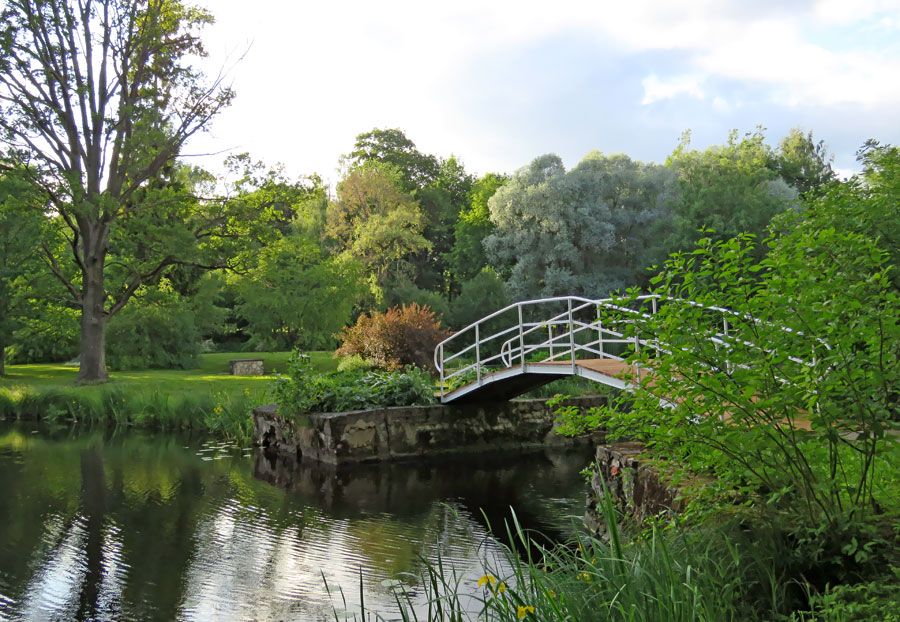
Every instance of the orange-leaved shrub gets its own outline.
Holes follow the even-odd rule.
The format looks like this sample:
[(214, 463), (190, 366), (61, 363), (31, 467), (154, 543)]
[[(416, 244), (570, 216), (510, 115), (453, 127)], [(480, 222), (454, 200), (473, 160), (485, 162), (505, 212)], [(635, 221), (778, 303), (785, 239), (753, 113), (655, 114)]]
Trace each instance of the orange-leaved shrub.
[(374, 363), (378, 368), (390, 371), (400, 369), (407, 365), (414, 365), (420, 368), (434, 370), (433, 355), (435, 346), (452, 334), (443, 328), (429, 307), (413, 303), (409, 305), (396, 306), (383, 313), (375, 312), (360, 315), (355, 325), (346, 327), (337, 336), (342, 342), (342, 346), (336, 351), (335, 356), (350, 356), (356, 354)]

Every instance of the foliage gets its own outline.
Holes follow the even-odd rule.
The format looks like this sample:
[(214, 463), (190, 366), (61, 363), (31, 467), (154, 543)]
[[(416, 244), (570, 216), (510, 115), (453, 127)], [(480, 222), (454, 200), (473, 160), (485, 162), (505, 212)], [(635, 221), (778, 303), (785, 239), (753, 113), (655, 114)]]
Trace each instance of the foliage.
[(223, 392), (208, 392), (200, 388), (180, 394), (172, 394), (157, 388), (134, 390), (120, 386), (103, 385), (95, 387), (68, 387), (39, 389), (30, 387), (8, 389), (0, 387), (0, 417), (9, 417), (33, 419), (64, 423), (100, 423), (108, 425), (155, 429), (190, 429), (203, 431), (215, 437), (228, 439), (245, 444), (252, 440), (252, 423), (251, 410), (265, 398), (265, 391)]
[(374, 363), (362, 358), (359, 354), (354, 354), (341, 359), (340, 363), (338, 364), (337, 371), (342, 372), (348, 372), (369, 371), (375, 369)]
[(299, 235), (289, 235), (281, 238), (260, 250), (255, 267), (234, 280), (241, 299), (236, 307), (237, 316), (246, 320), (245, 332), (251, 335), (249, 347), (260, 350), (289, 350), (296, 347), (316, 348), (333, 345), (333, 335), (349, 320), (351, 311), (360, 291), (360, 266), (352, 260), (339, 256), (327, 257), (315, 242)]
[(452, 287), (453, 276), (448, 263), (448, 256), (454, 244), (454, 233), (458, 220), (458, 216), (469, 204), (469, 193), (473, 183), (474, 177), (466, 172), (462, 162), (453, 156), (446, 159), (439, 159), (439, 167), (437, 176), (431, 184), (415, 191), (414, 195), (422, 208), (426, 221), (424, 235), (430, 244), (426, 252), (420, 252), (414, 260), (416, 271), (416, 284), (446, 294)]
[(503, 283), (492, 270), (486, 268), (470, 279), (462, 283), (461, 291), (451, 304), (451, 325), (455, 328), (460, 329), (477, 321), (486, 315), (503, 308), (509, 304), (510, 300)]
[(440, 164), (434, 156), (422, 154), (411, 140), (399, 129), (376, 129), (360, 134), (356, 138), (354, 149), (344, 160), (351, 169), (361, 167), (368, 163), (379, 163), (388, 165), (399, 173), (400, 186), (405, 193), (427, 186), (438, 177)]
[(488, 263), (484, 247), (484, 239), (494, 231), (494, 225), (490, 219), (488, 200), (509, 180), (507, 176), (489, 173), (479, 179), (473, 184), (469, 194), (469, 206), (460, 212), (454, 230), (454, 242), (448, 258), (449, 268), (459, 283), (477, 276)]
[(406, 277), (413, 280), (419, 287), (444, 293), (449, 289), (449, 275), (447, 271), (446, 256), (453, 244), (454, 227), (459, 212), (467, 206), (469, 192), (474, 178), (466, 172), (462, 162), (452, 155), (445, 159), (421, 153), (410, 139), (399, 129), (374, 129), (357, 137), (354, 150), (341, 161), (348, 169), (345, 181), (361, 169), (378, 168), (391, 171), (396, 188), (409, 195), (418, 205), (424, 218), (421, 232), (427, 243), (412, 252), (404, 268)]
[(219, 279), (201, 279), (189, 296), (175, 290), (171, 281), (163, 279), (158, 287), (144, 289), (136, 294), (139, 300), (125, 309), (110, 322), (107, 333), (108, 347), (107, 361), (111, 369), (186, 369), (198, 366), (203, 338), (224, 322), (224, 310), (215, 305), (219, 283)]
[(490, 265), (506, 278), (511, 298), (522, 299), (567, 294), (601, 297), (616, 289), (639, 283), (647, 267), (664, 254), (658, 245), (663, 236), (654, 232), (655, 225), (666, 222), (669, 207), (675, 196), (675, 180), (671, 171), (661, 166), (636, 162), (624, 155), (604, 156), (596, 152), (587, 155), (573, 170), (566, 172), (558, 155), (544, 155), (521, 170), (489, 199), (490, 217), (496, 228), (484, 241)]
[(40, 268), (34, 250), (39, 244), (45, 216), (31, 204), (40, 200), (27, 182), (27, 176), (21, 171), (14, 169), (0, 174), (0, 375), (4, 374), (6, 347), (11, 344), (14, 332), (30, 314), (29, 294), (34, 288), (37, 277), (34, 273)]
[(73, 280), (52, 245), (42, 247), (54, 274), (66, 288), (72, 303), (82, 308), (81, 380), (105, 379), (105, 321), (123, 308), (140, 287), (154, 283), (175, 264), (221, 265), (223, 260), (208, 253), (217, 238), (227, 245), (246, 239), (231, 232), (223, 238), (216, 235), (225, 226), (253, 222), (225, 218), (220, 205), (202, 205), (186, 196), (173, 163), (182, 145), (232, 100), (233, 92), (222, 85), (222, 77), (207, 83), (193, 61), (205, 53), (197, 33), (213, 19), (209, 13), (174, 0), (143, 2), (138, 1), (88, 0), (78, 5), (67, 0), (11, 0), (3, 4), (0, 32), (0, 127), (2, 138), (29, 167), (31, 186), (46, 196), (69, 230), (69, 256), (80, 279)]
[(241, 212), (261, 214), (268, 223), (285, 236), (295, 230), (308, 237), (320, 237), (324, 229), (325, 206), (327, 202), (326, 189), (321, 178), (315, 174), (294, 180), (289, 178), (280, 164), (268, 170), (263, 162), (251, 160), (248, 153), (229, 156), (225, 162), (226, 168), (234, 177), (230, 185), (232, 195), (228, 202), (241, 205)]
[(896, 289), (900, 290), (900, 211), (896, 208), (900, 197), (900, 147), (885, 146), (870, 140), (859, 153), (859, 160), (863, 170), (863, 174), (846, 182), (831, 185), (826, 196), (809, 202), (812, 207), (800, 215), (787, 213), (774, 221), (773, 226), (776, 232), (787, 235), (801, 220), (809, 221), (819, 227), (833, 227), (837, 230), (856, 233), (871, 240), (888, 255), (888, 264), (897, 267), (890, 276)]
[[(737, 131), (732, 131), (725, 145), (711, 147), (702, 152), (690, 149), (690, 132), (684, 134), (679, 145), (667, 160), (667, 165), (677, 172), (681, 191), (681, 199), (674, 207), (673, 231), (667, 245), (670, 250), (690, 250), (701, 237), (699, 229), (708, 229), (715, 240), (726, 240), (743, 233), (750, 233), (763, 238), (773, 215), (799, 207), (797, 190), (791, 188), (772, 166), (775, 156), (771, 148), (765, 144), (762, 129), (758, 128), (754, 132), (745, 134), (739, 141)], [(789, 149), (785, 155), (784, 168), (794, 170)], [(759, 245), (756, 249), (758, 256), (763, 253), (765, 247)], [(802, 173), (792, 174), (791, 180)]]
[[(753, 243), (746, 237), (719, 243), (705, 238), (694, 252), (673, 256), (655, 282), (661, 299), (659, 314), (641, 321), (640, 334), (659, 343), (664, 355), (655, 357), (653, 348), (643, 348), (629, 360), (635, 364), (653, 367), (652, 380), (640, 383), (628, 400), (633, 400), (630, 412), (611, 411), (603, 418), (614, 436), (643, 439), (656, 451), (693, 470), (713, 472), (725, 488), (738, 490), (747, 500), (761, 500), (770, 511), (788, 513), (799, 534), (805, 528), (817, 529), (817, 546), (828, 548), (831, 538), (844, 545), (852, 522), (863, 523), (889, 501), (874, 484), (879, 457), (893, 451), (896, 441), (887, 431), (900, 425), (896, 395), (900, 388), (900, 301), (890, 282), (887, 255), (866, 237), (821, 226), (823, 217), (842, 196), (831, 192), (812, 210), (820, 216), (800, 222), (790, 234), (774, 240), (768, 259), (753, 261)], [(708, 308), (716, 306), (731, 309), (723, 315)]]
[[(745, 597), (761, 589), (779, 592), (782, 587), (739, 548), (728, 544), (719, 530), (694, 533), (652, 527), (646, 537), (628, 542), (608, 501), (604, 507), (610, 531), (608, 540), (578, 532), (571, 542), (545, 547), (539, 534), (526, 533), (515, 520), (506, 530), (506, 543), (500, 543), (497, 558), (483, 557), (480, 579), (463, 576), (440, 556), (435, 562), (424, 561), (424, 570), (419, 576), (398, 578), (396, 598), (402, 621), (419, 620), (411, 598), (402, 589), (409, 582), (423, 587), (428, 602), (424, 620), (455, 622), (482, 620), (496, 622), (528, 620), (593, 622), (609, 620), (639, 622), (766, 620), (773, 611), (762, 602), (741, 602)], [(369, 620), (364, 605), (357, 620)]]
[(805, 134), (798, 128), (794, 128), (779, 143), (778, 149), (773, 158), (773, 166), (781, 178), (790, 186), (796, 189), (803, 197), (810, 197), (820, 194), (826, 185), (837, 179), (831, 165), (834, 157), (827, 153), (824, 141), (815, 142), (811, 131)]
[(791, 618), (791, 622), (900, 622), (900, 586), (897, 582), (900, 578), (900, 568), (892, 568), (894, 574), (886, 580), (873, 581), (856, 585), (831, 585), (824, 593), (811, 595), (812, 612), (796, 612)]
[(343, 343), (336, 353), (337, 357), (357, 354), (374, 363), (378, 368), (390, 371), (399, 369), (408, 365), (414, 365), (423, 369), (433, 369), (433, 357), (434, 349), (438, 343), (449, 336), (429, 308), (414, 304), (391, 308), (384, 313), (374, 312), (360, 316), (355, 325), (346, 327), (338, 336)]
[(435, 402), (434, 388), (429, 373), (410, 365), (401, 371), (390, 372), (355, 370), (324, 374), (316, 373), (306, 356), (297, 351), (291, 358), (286, 376), (281, 376), (274, 382), (274, 393), (282, 412), (297, 415), (312, 412), (336, 412), (374, 408), (431, 404)]
[(14, 364), (56, 362), (69, 361), (78, 355), (78, 341), (79, 311), (52, 304), (46, 301), (39, 301), (32, 306), (28, 317), (23, 319), (13, 338), (14, 342), (9, 349), (9, 362)]
[(450, 308), (446, 299), (439, 293), (419, 287), (411, 280), (404, 277), (397, 282), (390, 284), (386, 290), (382, 308), (386, 309), (404, 304), (408, 305), (414, 303), (422, 307), (429, 307), (439, 319), (448, 317)]
[(413, 271), (409, 260), (415, 253), (428, 249), (431, 245), (423, 235), (425, 218), (417, 202), (398, 186), (397, 173), (388, 166), (374, 164), (352, 170), (338, 186), (337, 201), (328, 205), (326, 233), (336, 249), (361, 262), (374, 297), (378, 300), (383, 294), (383, 288), (386, 283), (403, 275), (410, 276)]

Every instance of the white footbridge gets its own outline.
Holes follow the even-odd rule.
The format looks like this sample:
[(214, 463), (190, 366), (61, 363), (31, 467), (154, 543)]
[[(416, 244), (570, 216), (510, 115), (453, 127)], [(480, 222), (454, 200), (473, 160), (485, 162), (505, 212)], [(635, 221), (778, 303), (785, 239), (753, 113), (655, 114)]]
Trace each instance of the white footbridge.
[[(627, 305), (613, 299), (591, 299), (575, 296), (557, 297), (517, 302), (491, 314), (457, 332), (436, 347), (433, 361), (440, 375), (442, 404), (472, 401), (507, 400), (564, 376), (580, 376), (617, 389), (629, 390), (650, 371), (626, 363), (629, 356), (642, 348), (651, 348), (654, 356), (669, 351), (642, 328), (642, 324), (663, 305), (684, 304), (702, 308), (708, 321), (702, 336), (718, 347), (733, 348), (737, 343), (733, 335), (735, 323), (747, 320), (760, 321), (724, 308), (704, 305), (692, 301), (660, 298), (656, 295), (644, 295), (629, 301)], [(764, 355), (766, 348), (740, 341)], [(794, 362), (805, 365), (811, 363), (789, 356)]]

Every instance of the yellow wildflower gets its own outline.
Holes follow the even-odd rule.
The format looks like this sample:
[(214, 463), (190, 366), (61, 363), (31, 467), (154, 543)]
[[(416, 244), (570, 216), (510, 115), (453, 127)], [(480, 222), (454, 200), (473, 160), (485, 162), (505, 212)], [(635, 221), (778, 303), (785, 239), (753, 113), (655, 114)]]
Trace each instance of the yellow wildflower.
[(479, 587), (487, 585), (491, 588), (496, 581), (496, 578), (491, 575), (485, 575), (478, 579), (478, 585)]
[(520, 619), (524, 618), (528, 613), (534, 614), (535, 610), (534, 606), (519, 606), (517, 612), (517, 617)]
[(555, 590), (549, 589), (547, 590), (547, 594), (550, 599), (555, 599), (556, 595), (554, 591)]
[(503, 593), (506, 591), (506, 586), (505, 582), (501, 582), (498, 587), (498, 593), (502, 594)]

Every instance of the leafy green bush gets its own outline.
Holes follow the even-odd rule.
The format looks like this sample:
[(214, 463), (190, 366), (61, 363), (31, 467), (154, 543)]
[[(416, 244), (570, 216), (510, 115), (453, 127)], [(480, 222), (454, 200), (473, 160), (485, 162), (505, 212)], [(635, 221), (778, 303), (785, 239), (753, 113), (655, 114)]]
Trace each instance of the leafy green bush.
[(884, 580), (854, 585), (842, 585), (830, 586), (824, 593), (811, 596), (812, 611), (795, 613), (791, 622), (900, 622), (900, 568), (893, 568), (894, 574)]
[(430, 309), (414, 303), (408, 306), (394, 307), (383, 313), (373, 312), (369, 315), (361, 315), (354, 326), (345, 328), (338, 336), (343, 344), (336, 352), (336, 356), (348, 356), (357, 354), (372, 362), (380, 369), (391, 371), (400, 369), (410, 364), (425, 369), (433, 369), (434, 365), (433, 361), (434, 349), (439, 342), (449, 336), (449, 332), (441, 328), (441, 324)]
[(214, 305), (216, 284), (206, 280), (193, 296), (185, 296), (176, 291), (164, 280), (158, 287), (145, 290), (140, 299), (127, 306), (109, 322), (106, 339), (108, 345), (106, 358), (108, 366), (111, 370), (152, 368), (161, 369), (186, 369), (198, 366), (204, 334), (223, 321), (225, 312)]
[(24, 320), (21, 327), (13, 334), (13, 344), (8, 349), (8, 364), (22, 364), (48, 362), (64, 362), (77, 356), (79, 345), (79, 311), (55, 305), (46, 304), (37, 308), (35, 315)]
[(403, 371), (387, 372), (362, 370), (321, 374), (315, 372), (307, 357), (297, 352), (290, 359), (287, 375), (276, 379), (274, 385), (275, 396), (282, 412), (296, 414), (315, 412), (335, 412), (395, 406), (424, 405), (435, 403), (434, 387), (430, 375), (414, 366), (407, 366)]
[(369, 371), (375, 368), (375, 363), (364, 358), (358, 354), (353, 354), (342, 359), (338, 365), (337, 371), (342, 372), (350, 372)]

